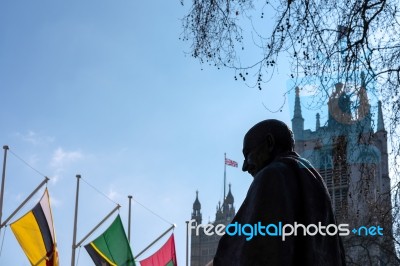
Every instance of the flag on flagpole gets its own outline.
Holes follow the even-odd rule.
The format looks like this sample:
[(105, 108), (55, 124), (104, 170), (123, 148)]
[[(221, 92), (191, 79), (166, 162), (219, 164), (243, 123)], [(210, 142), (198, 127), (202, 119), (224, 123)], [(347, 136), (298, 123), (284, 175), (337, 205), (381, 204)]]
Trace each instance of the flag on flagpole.
[(238, 167), (238, 163), (230, 159), (226, 158), (225, 159), (225, 164), (228, 165), (235, 167)]
[(37, 266), (58, 266), (59, 263), (56, 240), (49, 196), (47, 187), (40, 201), (34, 208), (19, 219), (10, 225), (12, 231), (31, 264)]
[(96, 266), (134, 266), (135, 264), (131, 249), (121, 220), (120, 215), (118, 215), (112, 224), (111, 224), (106, 231), (93, 241), (85, 246), (85, 248), (91, 257)]
[(140, 265), (143, 266), (177, 266), (176, 253), (175, 249), (174, 234), (171, 234), (170, 238), (169, 238), (163, 246), (151, 256), (141, 261), (140, 260)]

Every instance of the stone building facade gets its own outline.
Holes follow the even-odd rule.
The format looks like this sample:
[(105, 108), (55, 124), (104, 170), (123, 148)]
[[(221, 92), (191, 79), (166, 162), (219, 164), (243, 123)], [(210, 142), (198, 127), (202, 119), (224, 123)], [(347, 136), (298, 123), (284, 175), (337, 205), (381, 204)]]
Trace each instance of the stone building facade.
[[(371, 107), (368, 97), (363, 75), (362, 76), (361, 87), (353, 91), (348, 91), (342, 83), (337, 83), (328, 101), (328, 118), (323, 126), (320, 120), (320, 114), (316, 113), (315, 130), (305, 129), (300, 100), (300, 89), (296, 87), (296, 92), (292, 125), (296, 145), (295, 150), (303, 157), (309, 160), (322, 176), (328, 188), (338, 223), (345, 223), (349, 224), (351, 232), (349, 237), (343, 237), (347, 258), (348, 265), (394, 265), (393, 259), (395, 255), (392, 234), (392, 210), (390, 190), (391, 186), (389, 174), (387, 135), (384, 124), (381, 102), (377, 102), (376, 125), (372, 117)], [(384, 236), (376, 236), (366, 235), (366, 230), (360, 226), (368, 228), (372, 226), (379, 226), (383, 228)], [(350, 93), (356, 94), (355, 103), (350, 101)]]

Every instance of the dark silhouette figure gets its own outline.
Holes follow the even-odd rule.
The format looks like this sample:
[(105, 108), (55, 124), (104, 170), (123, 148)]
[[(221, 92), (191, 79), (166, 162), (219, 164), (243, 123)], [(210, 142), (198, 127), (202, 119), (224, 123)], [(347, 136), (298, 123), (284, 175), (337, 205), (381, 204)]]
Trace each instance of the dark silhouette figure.
[[(244, 137), (243, 149), (244, 161), (242, 170), (250, 173), (254, 178), (246, 197), (231, 224), (269, 225), (273, 223), (277, 227), (269, 227), (270, 234), (263, 235), (258, 232), (250, 239), (245, 235), (230, 235), (226, 233), (220, 240), (216, 255), (213, 261), (214, 266), (233, 266), (237, 265), (260, 266), (288, 266), (293, 265), (338, 266), (345, 265), (345, 257), (339, 233), (333, 234), (337, 228), (329, 194), (322, 178), (309, 162), (294, 152), (294, 140), (292, 131), (283, 122), (276, 120), (265, 120), (252, 127)], [(297, 227), (297, 235), (286, 236), (284, 240), (279, 235), (279, 225), (289, 224), (293, 225), (297, 223), (306, 227), (311, 224), (322, 227), (322, 234), (304, 235), (304, 228)], [(333, 224), (329, 228), (330, 235), (326, 234), (326, 226)], [(311, 227), (310, 232), (315, 233), (315, 227)]]

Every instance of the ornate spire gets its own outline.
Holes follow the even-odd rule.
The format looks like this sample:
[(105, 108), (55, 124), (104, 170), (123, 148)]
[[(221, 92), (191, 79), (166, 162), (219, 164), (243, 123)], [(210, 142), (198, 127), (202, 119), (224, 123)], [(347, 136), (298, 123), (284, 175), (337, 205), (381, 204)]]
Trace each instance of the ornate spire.
[(231, 192), (231, 184), (229, 184), (229, 189), (228, 193), (226, 197), (226, 202), (227, 204), (231, 204), (231, 206), (234, 202), (234, 198)]
[(359, 105), (360, 105), (357, 112), (357, 118), (360, 119), (364, 119), (370, 112), (370, 108), (369, 101), (367, 93), (365, 86), (363, 86), (363, 84), (365, 85), (365, 77), (364, 77), (359, 92), (358, 91)]
[(296, 93), (295, 100), (294, 113), (294, 117), (292, 118), (301, 118), (302, 120), (302, 114), (301, 110), (300, 99), (299, 95), (300, 91), (299, 87), (296, 87), (295, 92)]
[(316, 115), (316, 132), (320, 127), (320, 115), (318, 112)]
[(231, 192), (231, 184), (229, 184), (229, 188), (228, 193), (224, 201), (223, 208), (223, 218), (224, 222), (229, 221), (231, 221), (235, 214), (235, 209), (233, 205), (234, 201), (234, 198)]
[(384, 124), (382, 109), (382, 106), (381, 101), (378, 101), (378, 112), (377, 127), (377, 131), (385, 131)]
[(301, 139), (303, 138), (304, 124), (304, 119), (303, 119), (301, 111), (300, 98), (299, 93), (300, 95), (300, 91), (299, 87), (296, 87), (295, 91), (296, 93), (295, 98), (294, 111), (294, 115), (292, 120), (292, 129), (296, 140)]
[(202, 210), (201, 209), (201, 206), (200, 202), (198, 198), (198, 191), (196, 191), (196, 198), (193, 204), (193, 210), (198, 211)]
[(201, 206), (200, 202), (198, 198), (198, 191), (196, 191), (196, 198), (193, 204), (192, 220), (193, 219), (195, 219), (198, 224), (201, 224), (202, 221)]
[(361, 87), (366, 88), (366, 79), (364, 71), (362, 71), (361, 74)]

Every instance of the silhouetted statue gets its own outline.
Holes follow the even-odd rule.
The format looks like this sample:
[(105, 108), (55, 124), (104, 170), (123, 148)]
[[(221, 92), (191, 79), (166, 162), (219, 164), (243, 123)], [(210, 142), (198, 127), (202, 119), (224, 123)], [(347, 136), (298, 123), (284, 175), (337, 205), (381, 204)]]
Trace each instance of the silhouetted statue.
[[(244, 161), (242, 170), (250, 173), (254, 178), (246, 197), (231, 224), (236, 226), (248, 224), (253, 226), (253, 237), (249, 239), (250, 226), (243, 230), (241, 235), (234, 234), (235, 227), (228, 228), (231, 234), (226, 233), (221, 239), (213, 262), (214, 266), (233, 266), (237, 265), (260, 266), (270, 265), (275, 266), (305, 265), (338, 266), (345, 265), (345, 257), (342, 244), (332, 208), (330, 197), (323, 179), (307, 160), (300, 158), (298, 154), (294, 152), (294, 140), (292, 131), (283, 122), (276, 120), (265, 120), (252, 127), (245, 136), (243, 146)], [(293, 225), (305, 225), (297, 228), (297, 235), (285, 236), (284, 240), (279, 234), (285, 224)], [(311, 223), (321, 227), (322, 235), (318, 232), (312, 236), (303, 234)], [(255, 229), (254, 225), (268, 226), (274, 224), (268, 228)], [(308, 230), (312, 235), (317, 229), (312, 225)], [(330, 224), (328, 231), (330, 235), (326, 234), (326, 228)], [(247, 235), (243, 235), (243, 231), (247, 231)], [(291, 231), (287, 227), (286, 232)], [(271, 235), (266, 234), (267, 230)]]

